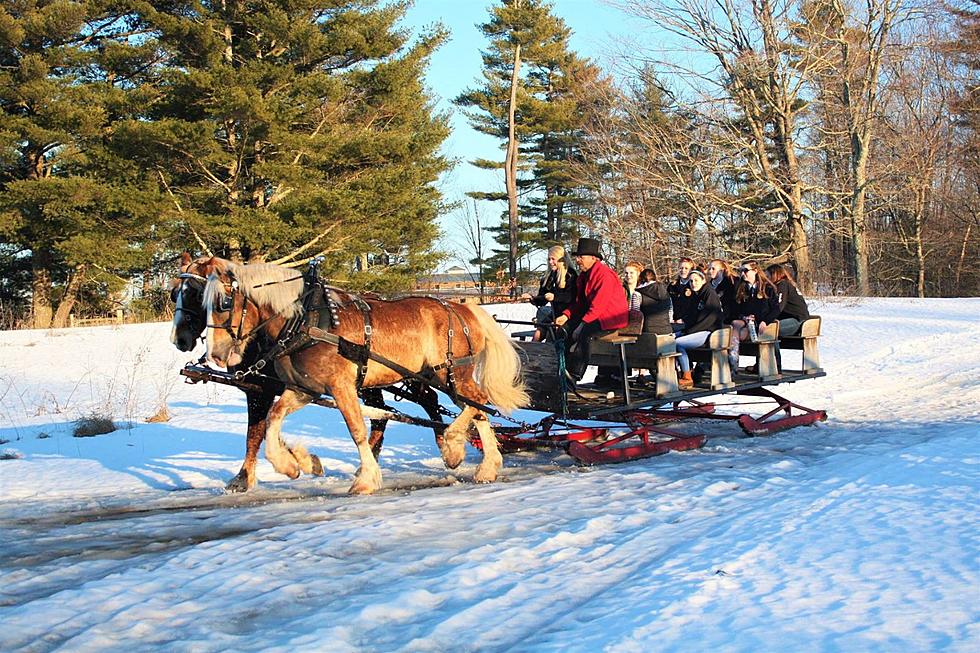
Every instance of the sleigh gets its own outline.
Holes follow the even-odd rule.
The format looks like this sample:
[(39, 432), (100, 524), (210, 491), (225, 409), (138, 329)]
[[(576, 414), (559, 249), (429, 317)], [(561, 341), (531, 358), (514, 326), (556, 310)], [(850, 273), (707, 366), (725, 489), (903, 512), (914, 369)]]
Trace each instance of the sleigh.
[[(728, 361), (729, 328), (713, 332), (702, 347), (687, 351), (702, 372), (692, 389), (680, 389), (675, 369), (676, 349), (672, 335), (613, 333), (595, 341), (590, 363), (613, 373), (613, 382), (577, 384), (573, 389), (564, 379), (563, 349), (552, 342), (527, 341), (530, 331), (516, 331), (516, 344), (521, 350), (525, 382), (531, 397), (531, 408), (550, 415), (531, 425), (495, 427), (502, 452), (561, 449), (583, 464), (613, 463), (699, 448), (706, 442), (706, 429), (713, 423), (733, 422), (747, 436), (761, 436), (826, 420), (826, 412), (805, 407), (774, 392), (773, 387), (826, 376), (819, 363), (817, 341), (820, 331), (820, 317), (814, 317), (804, 323), (798, 336), (780, 338), (777, 324), (769, 325), (754, 343), (742, 346), (741, 354), (755, 356), (755, 365), (731, 371)], [(803, 352), (797, 368), (783, 367), (780, 354), (790, 350)], [(526, 322), (499, 320), (510, 328), (526, 326)]]

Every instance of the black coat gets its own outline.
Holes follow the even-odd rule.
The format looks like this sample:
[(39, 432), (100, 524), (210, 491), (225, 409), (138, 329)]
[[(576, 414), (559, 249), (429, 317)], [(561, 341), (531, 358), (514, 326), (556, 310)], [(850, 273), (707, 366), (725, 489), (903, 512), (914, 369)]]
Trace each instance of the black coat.
[(554, 299), (551, 304), (556, 317), (566, 310), (575, 299), (577, 272), (569, 267), (566, 274), (565, 288), (558, 288), (558, 270), (552, 270), (540, 283), (538, 294), (530, 299), (531, 303), (537, 306), (545, 306), (548, 302), (543, 295), (547, 293), (554, 293)]
[(672, 333), (669, 318), (671, 302), (666, 285), (657, 280), (641, 287), (636, 287), (636, 292), (640, 295), (641, 301), (640, 309), (643, 314), (643, 333), (652, 333), (660, 335), (667, 335)]
[(722, 305), (717, 293), (706, 282), (699, 291), (695, 293), (692, 288), (692, 299), (688, 307), (688, 313), (683, 316), (685, 326), (683, 332), (686, 335), (702, 331), (713, 331), (722, 325)]
[(757, 291), (754, 286), (745, 289), (746, 298), (741, 302), (735, 301), (732, 319), (743, 319), (749, 315), (754, 315), (756, 323), (764, 322), (770, 324), (778, 319), (780, 310), (778, 294), (773, 286), (766, 284), (763, 298), (757, 297)]
[(733, 314), (735, 302), (735, 296), (738, 285), (742, 281), (738, 278), (734, 278), (723, 274), (722, 279), (717, 286), (712, 286), (719, 298), (722, 306), (724, 323), (730, 323), (733, 318)]
[(802, 322), (809, 318), (810, 316), (806, 302), (799, 292), (796, 286), (786, 279), (782, 279), (775, 284), (778, 292), (779, 306), (779, 319), (793, 318)]
[(689, 282), (681, 282), (676, 279), (666, 287), (671, 300), (673, 311), (673, 319), (676, 320), (682, 319), (687, 314), (689, 307), (694, 301), (694, 292), (691, 288)]

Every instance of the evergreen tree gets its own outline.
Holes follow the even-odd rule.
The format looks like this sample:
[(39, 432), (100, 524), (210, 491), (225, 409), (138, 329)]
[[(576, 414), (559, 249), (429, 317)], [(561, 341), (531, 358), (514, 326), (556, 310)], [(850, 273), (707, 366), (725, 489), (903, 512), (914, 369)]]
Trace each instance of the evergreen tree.
[[(516, 182), (523, 200), (519, 216), (505, 216), (504, 226), (496, 230), (498, 243), (508, 246), (507, 258), (521, 259), (525, 253), (569, 238), (572, 234), (568, 212), (581, 199), (572, 185), (568, 167), (579, 158), (582, 116), (578, 91), (580, 86), (598, 77), (598, 68), (571, 52), (568, 41), (571, 31), (560, 18), (553, 15), (551, 4), (540, 0), (503, 0), (500, 5), (492, 7), (490, 20), (479, 28), (490, 40), (489, 48), (483, 52), (483, 78), (481, 86), (465, 91), (454, 102), (463, 108), (474, 129), (507, 141), (509, 134), (509, 111), (515, 48), (520, 47), (521, 68), (516, 91), (515, 130), (523, 163), (518, 167), (525, 172)], [(508, 197), (500, 192), (480, 191), (469, 194), (476, 199), (502, 200)], [(499, 169), (505, 166), (498, 161), (476, 160), (472, 164), (485, 169)]]
[(421, 80), (430, 55), (446, 36), (439, 27), (412, 44), (397, 26), (407, 4), (360, 0), (326, 2), (309, 0), (254, 1), (226, 0), (218, 2), (175, 1), (142, 6), (142, 20), (158, 32), (166, 64), (159, 72), (158, 98), (147, 120), (130, 121), (123, 140), (130, 155), (152, 172), (172, 199), (172, 211), (186, 243), (195, 237), (215, 253), (235, 259), (266, 260), (297, 266), (316, 254), (328, 254), (324, 271), (338, 281), (381, 289), (405, 285), (421, 270), (431, 267), (441, 198), (433, 183), (448, 164), (437, 152), (448, 133), (446, 116), (435, 115)]
[[(34, 327), (63, 326), (82, 288), (97, 277), (119, 281), (119, 275), (144, 266), (146, 249), (139, 245), (155, 212), (156, 190), (144, 186), (131, 164), (117, 157), (109, 146), (116, 121), (137, 111), (145, 96), (139, 89), (140, 76), (155, 56), (152, 40), (138, 33), (128, 15), (126, 2), (57, 0), (1, 3), (0, 10), (0, 237), (6, 261), (16, 268), (29, 260)], [(53, 302), (59, 307), (52, 316)]]

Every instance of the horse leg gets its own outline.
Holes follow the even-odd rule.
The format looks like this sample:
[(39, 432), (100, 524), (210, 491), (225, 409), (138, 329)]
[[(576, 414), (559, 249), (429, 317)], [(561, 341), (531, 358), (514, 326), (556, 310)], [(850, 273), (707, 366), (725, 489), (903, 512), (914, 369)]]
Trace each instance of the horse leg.
[(383, 444), (385, 431), (388, 419), (372, 419), (370, 422), (371, 427), (369, 439), (369, 443), (373, 455), (376, 460), (379, 459)]
[(496, 436), (486, 414), (481, 411), (474, 418), (475, 425), (481, 440), (483, 453), (482, 461), (478, 466), (474, 476), (474, 481), (478, 483), (491, 483), (496, 480), (499, 472), (503, 465), (503, 459), (498, 447)]
[(241, 469), (235, 477), (228, 482), (225, 489), (230, 492), (244, 492), (254, 487), (257, 481), (255, 473), (258, 451), (265, 436), (268, 412), (275, 398), (275, 393), (267, 392), (245, 392), (246, 396), (248, 415), (248, 426), (246, 438), (246, 452)]
[(367, 436), (367, 432), (357, 395), (352, 386), (338, 384), (337, 387), (331, 388), (334, 399), (345, 420), (354, 442), (357, 447), (360, 460), (360, 466), (355, 476), (355, 480), (349, 490), (350, 494), (369, 494), (381, 488), (381, 470), (373, 453)]
[[(266, 441), (266, 457), (277, 472), (284, 474), (294, 480), (298, 477), (303, 466), (303, 462), (295, 457), (285, 445), (281, 439), (281, 433), (282, 423), (285, 417), (306, 405), (312, 400), (312, 396), (287, 388), (269, 411), (267, 420)], [(295, 447), (304, 453), (306, 448)]]
[[(384, 438), (384, 434), (388, 420), (384, 419), (374, 419), (370, 420), (371, 427), (369, 441), (375, 459), (379, 459), (383, 444)], [(378, 408), (384, 408), (384, 401), (382, 393), (379, 388), (362, 389), (362, 395), (366, 405)]]
[(440, 448), (444, 462), (449, 469), (455, 469), (461, 464), (465, 457), (465, 445), (469, 426), (477, 410), (468, 404), (446, 429), (443, 434), (443, 439)]

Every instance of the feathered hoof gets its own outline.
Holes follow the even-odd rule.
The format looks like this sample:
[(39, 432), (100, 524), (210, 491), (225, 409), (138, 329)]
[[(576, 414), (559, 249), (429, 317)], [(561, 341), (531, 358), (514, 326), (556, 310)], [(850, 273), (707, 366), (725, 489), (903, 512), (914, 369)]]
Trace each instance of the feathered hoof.
[(322, 464), (318, 456), (314, 454), (310, 454), (312, 469), (311, 473), (315, 476), (323, 476), (324, 474)]
[(237, 475), (226, 484), (225, 488), (227, 492), (236, 493), (244, 493), (251, 489), (255, 484), (254, 480), (250, 483), (247, 476), (244, 472), (241, 472)]
[(349, 494), (371, 494), (381, 488), (381, 478), (380, 469), (376, 468), (372, 471), (364, 472), (359, 468), (353, 484), (348, 490)]
[(498, 476), (498, 465), (481, 463), (478, 467), (474, 475), (474, 482), (479, 483), (491, 483), (495, 482)]
[(458, 468), (465, 458), (465, 445), (461, 442), (458, 443), (446, 441), (441, 448), (442, 457), (447, 468), (451, 470)]

